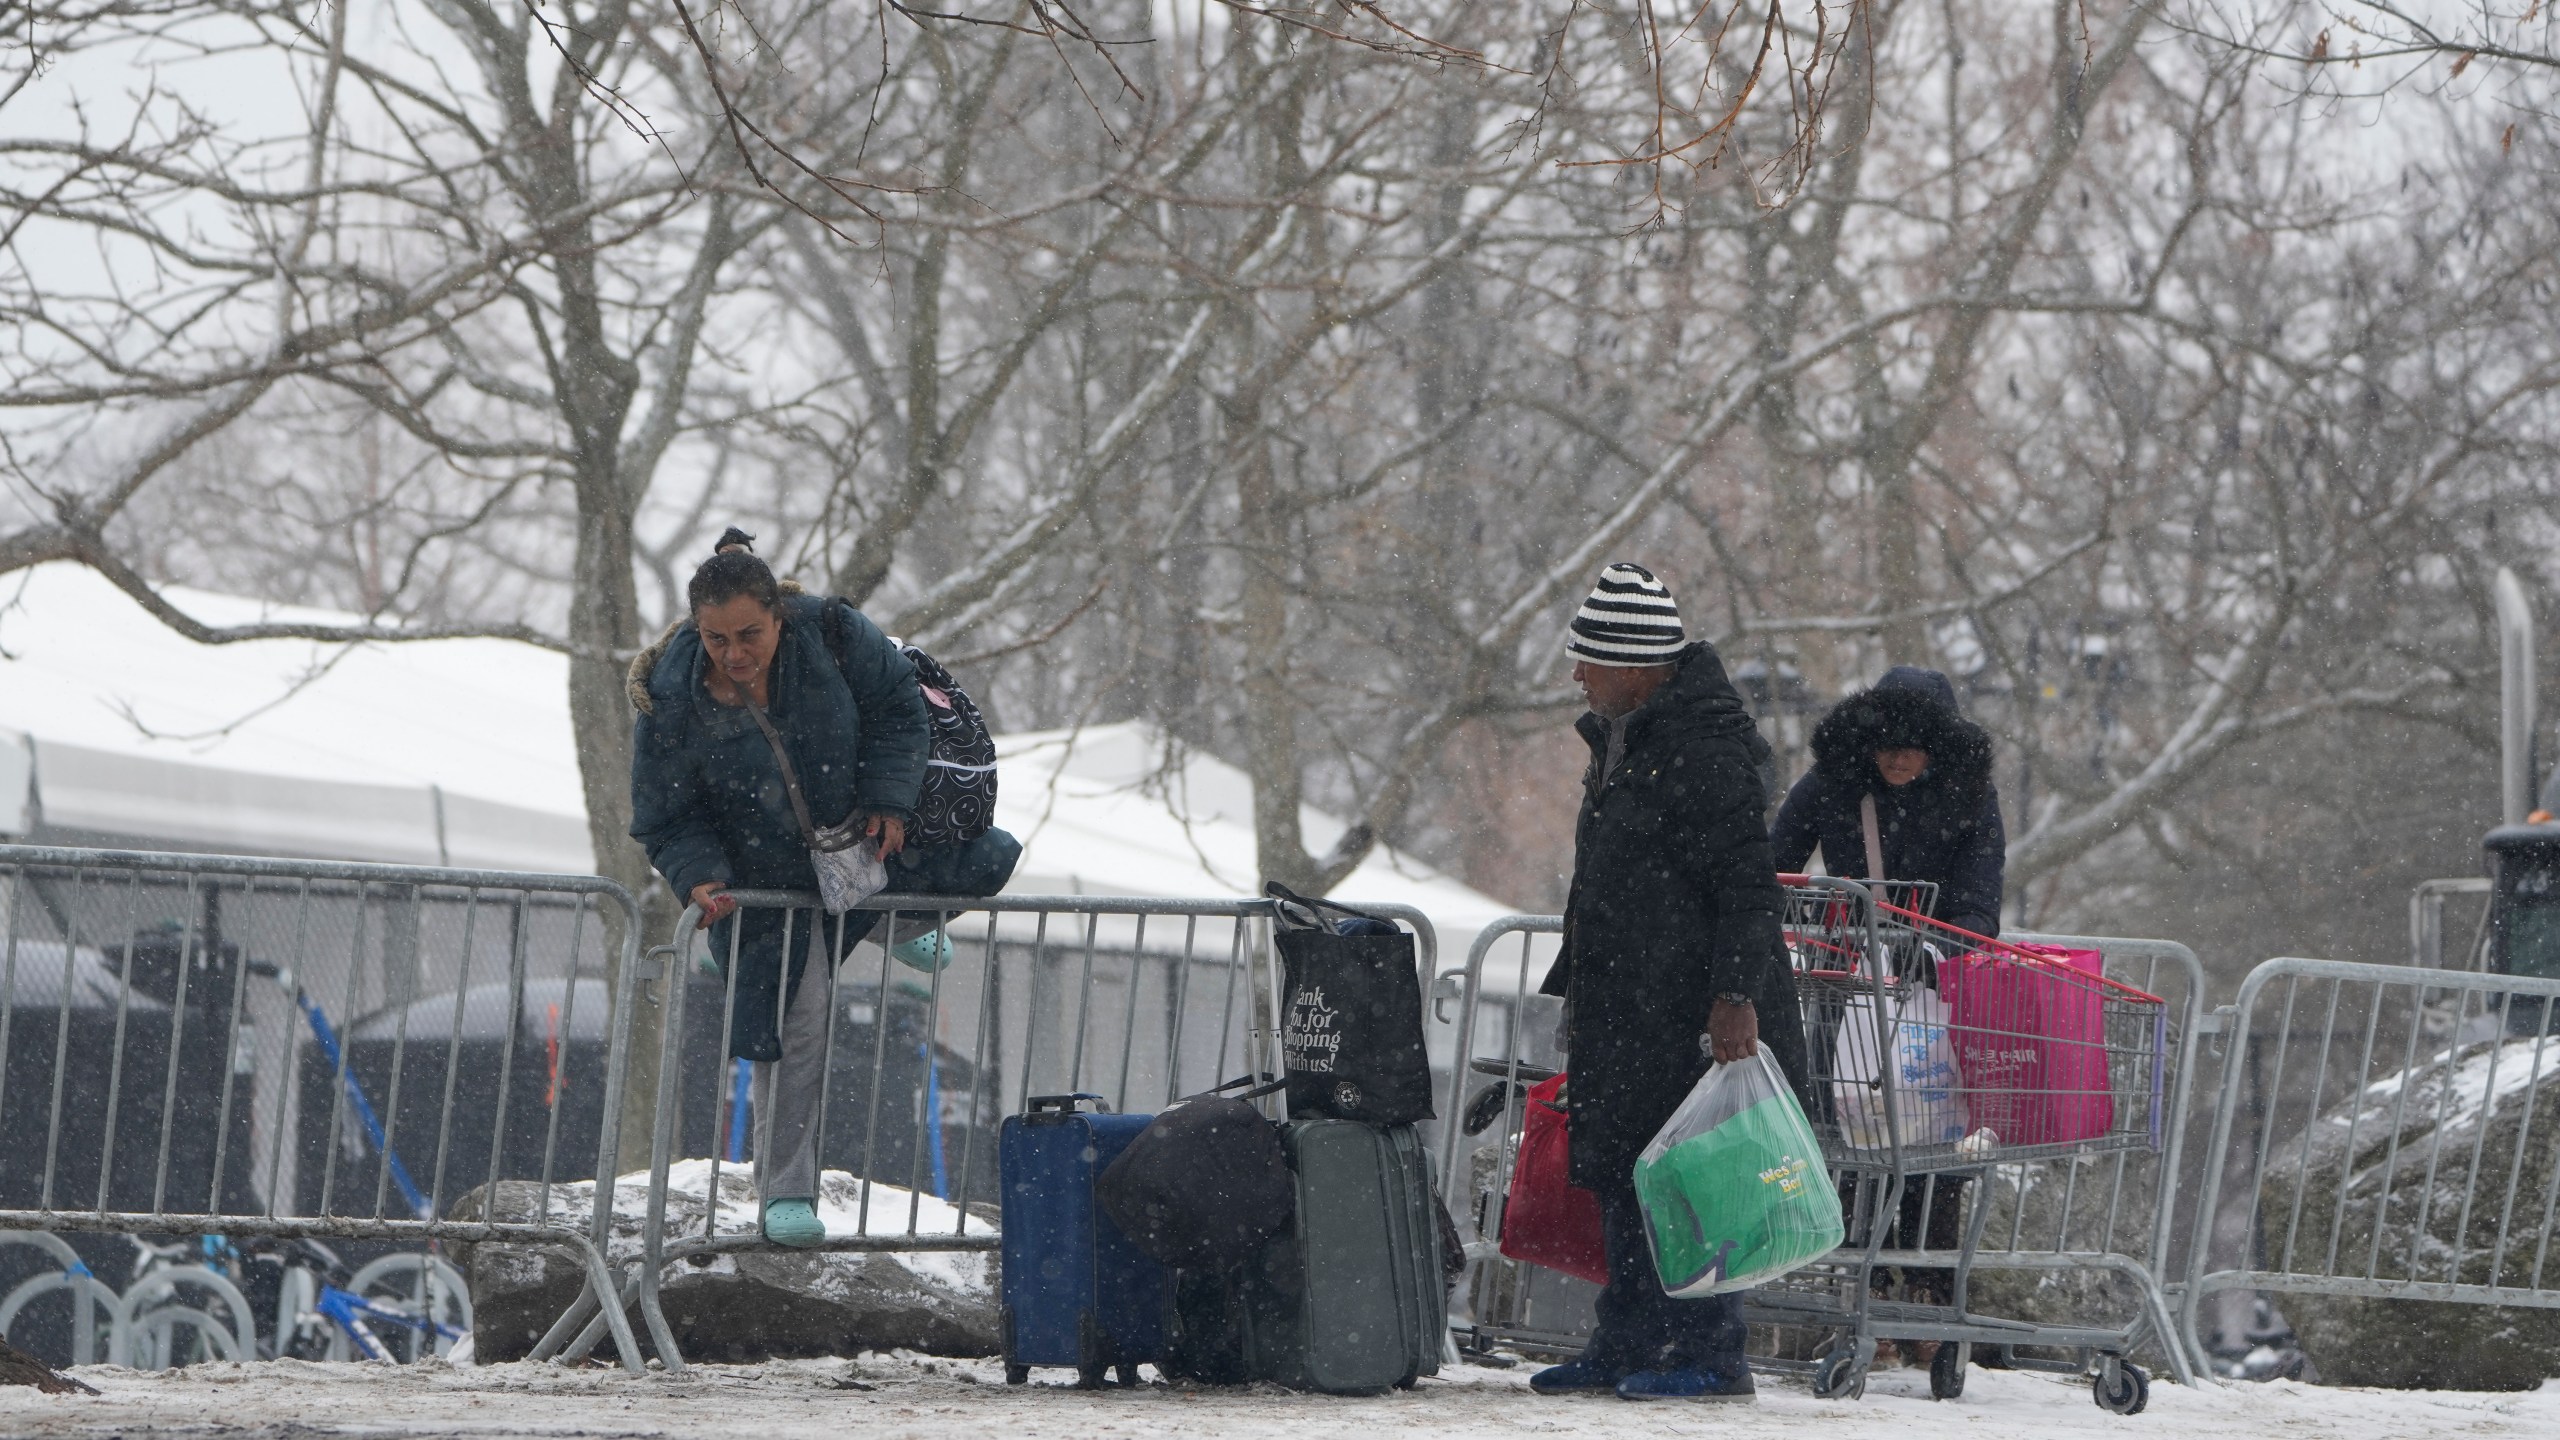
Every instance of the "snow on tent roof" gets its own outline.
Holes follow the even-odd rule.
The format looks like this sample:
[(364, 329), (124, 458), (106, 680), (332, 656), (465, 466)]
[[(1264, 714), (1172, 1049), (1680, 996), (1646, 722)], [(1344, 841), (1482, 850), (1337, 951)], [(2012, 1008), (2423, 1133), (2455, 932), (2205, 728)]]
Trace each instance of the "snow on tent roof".
[[(0, 992), (13, 1013), (25, 1015), (39, 1025), (59, 1009), (115, 1011), (120, 1003), (129, 1014), (144, 1014), (168, 1010), (166, 1002), (126, 988), (117, 969), (101, 951), (86, 945), (66, 947), (62, 942), (19, 939), (0, 943)], [(64, 998), (66, 979), (72, 994)]]
[[(54, 562), (0, 581), (0, 733), (0, 748), (16, 749), (34, 784), (0, 794), (0, 828), (65, 831), (192, 848), (332, 858), (567, 872), (592, 870), (565, 696), (566, 657), (509, 641), (464, 639), (347, 646), (278, 640), (205, 647), (170, 631), (91, 569)], [(289, 618), (352, 624), (356, 617), (173, 588), (171, 602), (213, 625)]]
[[(0, 580), (0, 834), (41, 830), (206, 850), (578, 873), (592, 870), (561, 655), (506, 640), (446, 640), (342, 646), (279, 640), (206, 647), (179, 636), (86, 566), (54, 562)], [(1176, 750), (1154, 727), (1135, 722), (997, 737), (1004, 767), (997, 820), (1027, 845), (1010, 892), (1192, 897), (1255, 893), (1251, 784), (1242, 771), (1203, 752)], [(1434, 918), (1444, 971), (1461, 965), (1474, 934), (1509, 907), (1401, 853), (1381, 847), (1334, 892), (1345, 899), (1412, 904)], [(172, 587), (170, 601), (211, 624), (287, 618), (346, 623), (356, 617)], [(1311, 808), (1301, 814), (1308, 845), (1321, 851), (1341, 834), (1345, 822)]]
[[(1142, 721), (1000, 736), (999, 823), (1025, 840), (1025, 853), (1010, 889), (1022, 893), (1117, 894), (1151, 896), (1232, 896), (1258, 893), (1251, 781), (1243, 771), (1204, 752), (1175, 745), (1158, 729)], [(1331, 893), (1342, 900), (1412, 904), (1431, 917), (1439, 939), (1441, 971), (1463, 967), (1469, 945), (1486, 924), (1514, 909), (1399, 851), (1381, 845)], [(1300, 812), (1305, 843), (1318, 853), (1329, 848), (1347, 827), (1343, 820), (1308, 806)]]
[(606, 1037), (611, 1008), (602, 978), (579, 977), (572, 984), (557, 975), (528, 977), (519, 991), (506, 980), (475, 985), (461, 997), (458, 1026), (454, 993), (450, 990), (429, 994), (406, 1005), (380, 1008), (347, 1024), (345, 1034), (351, 1040), (405, 1040), (412, 1044), (503, 1041), (508, 1037), (510, 993), (515, 991), (520, 1031), (549, 1040), (602, 1042)]

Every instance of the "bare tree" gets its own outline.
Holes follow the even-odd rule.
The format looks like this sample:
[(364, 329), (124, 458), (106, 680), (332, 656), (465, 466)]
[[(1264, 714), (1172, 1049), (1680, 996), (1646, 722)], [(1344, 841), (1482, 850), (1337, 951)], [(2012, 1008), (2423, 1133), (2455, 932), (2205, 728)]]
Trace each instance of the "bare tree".
[[(636, 887), (648, 877), (628, 842), (622, 661), (678, 608), (682, 569), (731, 520), (766, 532), (766, 551), (944, 653), (1012, 724), (1146, 717), (1252, 775), (1261, 873), (1315, 890), (1337, 885), (1384, 840), (1526, 876), (1562, 868), (1558, 826), (1487, 837), (1485, 819), (1569, 808), (1573, 756), (1530, 739), (1572, 713), (1558, 643), (1573, 604), (1602, 563), (1632, 556), (1666, 571), (1797, 764), (1810, 710), (1897, 660), (1946, 667), (2001, 738), (2014, 873), (2038, 916), (2118, 902), (2128, 876), (2222, 852), (2233, 781), (2366, 722), (2472, 741), (2481, 695), (2480, 576), (2548, 540), (2550, 214), (2529, 166), (2544, 127), (2529, 86), (2493, 115), (2438, 85), (2400, 97), (2439, 148), (2378, 162), (2302, 103), (2298, 60), (2250, 54), (2146, 3), (1643, 7), (1560, 1), (1507, 28), (1481, 7), (1027, 6), (940, 20), (891, 6), (541, 11), (438, 0), (391, 26), (238, 1), (47, 12), (52, 75), (108, 66), (183, 11), (203, 56), (257, 54), (304, 97), (297, 122), (260, 135), (196, 119), (176, 67), (128, 106), (14, 128), (0, 147), (19, 268), (0, 279), (13, 328), (0, 567), (80, 559), (200, 639), (508, 634), (567, 652), (598, 862)], [(358, 608), (362, 627), (203, 627), (159, 596), (178, 577)], [(1309, 804), (1349, 821), (1339, 838), (1307, 831)]]
[(2324, 98), (2371, 97), (2410, 87), (2440, 93), (2469, 74), (2475, 86), (2503, 88), (2491, 75), (2528, 75), (2560, 68), (2560, 48), (2554, 48), (2550, 10), (2535, 0), (2477, 0), (2457, 6), (2412, 5), (2402, 0), (2308, 0), (2267, 11), (2216, 4), (2197, 5), (2179, 17), (2179, 27), (2209, 42), (2271, 65), (2273, 83)]
[[(1873, 116), (1777, 215), (1744, 185), (1704, 183), (1653, 233), (1558, 227), (1649, 200), (1563, 176), (1527, 190), (1467, 246), (1431, 313), (1369, 322), (1360, 343), (1291, 371), (1278, 391), (1216, 388), (1237, 497), (1231, 550), (1207, 573), (1233, 587), (1219, 650), (1247, 679), (1217, 733), (1256, 774), (1265, 873), (1317, 885), (1339, 879), (1377, 835), (1405, 833), (1453, 734), (1470, 723), (1566, 706), (1551, 651), (1563, 615), (1598, 564), (1632, 548), (1673, 562), (1725, 603), (1716, 638), (1768, 679), (1801, 663), (1816, 694), (1848, 688), (1893, 659), (1956, 669), (2018, 758), (2013, 874), (2040, 881), (2116, 845), (2173, 833), (2207, 778), (2258, 742), (2355, 713), (2454, 725), (2475, 694), (2476, 644), (2357, 648), (2350, 635), (2440, 633), (2479, 552), (2445, 555), (2445, 582), (2390, 585), (2391, 621), (2340, 628), (2336, 595), (2405, 568), (2415, 536), (2460, 534), (2458, 515), (2546, 435), (2544, 346), (2498, 313), (2536, 286), (2538, 245), (2521, 232), (2480, 266), (2453, 263), (2454, 236), (2481, 247), (2492, 181), (2456, 213), (2426, 212), (2415, 231), (2444, 236), (2411, 258), (2359, 206), (2319, 198), (2298, 118), (2249, 103), (2248, 73), (2151, 29), (2151, 10), (2044, 9), (2040, 48), (2013, 9), (1895, 13), (1855, 72)], [(2299, 293), (2269, 308), (2236, 306), (2225, 276), (2262, 273), (2280, 247), (2300, 289), (2356, 280), (2356, 306)], [(1506, 317), (1461, 387), (1399, 346), (1446, 352), (1458, 317), (1490, 307)], [(2323, 460), (2239, 480), (2227, 456), (2253, 433), (2326, 436)], [(1322, 795), (1361, 822), (1329, 855), (1309, 855), (1290, 822), (1300, 795)], [(1278, 345), (1288, 310), (1266, 299), (1240, 341)], [(2261, 543), (2202, 555), (2175, 537), (2193, 526)]]

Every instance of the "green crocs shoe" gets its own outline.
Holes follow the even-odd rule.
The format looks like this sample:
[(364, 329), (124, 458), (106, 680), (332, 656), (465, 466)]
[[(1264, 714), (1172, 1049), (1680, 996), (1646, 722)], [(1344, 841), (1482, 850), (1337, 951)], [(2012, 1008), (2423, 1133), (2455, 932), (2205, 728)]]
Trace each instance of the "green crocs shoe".
[(826, 1232), (809, 1199), (778, 1199), (765, 1202), (762, 1209), (761, 1226), (764, 1237), (772, 1243), (793, 1248), (813, 1248), (825, 1242)]
[(954, 952), (946, 932), (935, 930), (914, 937), (891, 947), (890, 954), (901, 963), (911, 968), (928, 974), (941, 972), (952, 963)]

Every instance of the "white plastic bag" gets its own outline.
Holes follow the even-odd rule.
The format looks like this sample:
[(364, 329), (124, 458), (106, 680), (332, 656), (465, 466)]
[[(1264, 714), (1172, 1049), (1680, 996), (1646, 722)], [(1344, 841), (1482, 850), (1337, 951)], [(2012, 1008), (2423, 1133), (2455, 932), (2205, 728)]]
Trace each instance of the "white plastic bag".
[(841, 914), (887, 887), (887, 874), (874, 842), (861, 838), (842, 848), (832, 850), (811, 848), (810, 856), (816, 875), (822, 905), (829, 914)]
[[(1947, 1002), (1935, 991), (1910, 983), (1886, 994), (1890, 1014), (1883, 1051), (1879, 1057), (1877, 999), (1872, 993), (1855, 995), (1845, 1004), (1833, 1051), (1833, 1104), (1844, 1142), (1854, 1149), (1891, 1149), (1897, 1140), (1905, 1148), (1952, 1144), (1964, 1137), (1965, 1127)], [(1890, 1125), (1884, 1088), (1888, 1081), (1894, 1088)]]
[(1782, 1073), (1764, 1048), (1750, 1058), (1711, 1067), (1642, 1153), (1632, 1175), (1658, 1280), (1669, 1296), (1691, 1298), (1749, 1289), (1828, 1254), (1843, 1242), (1842, 1206), (1810, 1124)]
[(816, 825), (785, 742), (761, 706), (751, 697), (743, 697), (746, 708), (771, 749), (795, 818), (808, 847), (822, 905), (829, 914), (840, 915), (887, 887), (885, 864), (875, 841), (862, 834), (867, 820), (858, 809), (837, 825), (821, 828)]

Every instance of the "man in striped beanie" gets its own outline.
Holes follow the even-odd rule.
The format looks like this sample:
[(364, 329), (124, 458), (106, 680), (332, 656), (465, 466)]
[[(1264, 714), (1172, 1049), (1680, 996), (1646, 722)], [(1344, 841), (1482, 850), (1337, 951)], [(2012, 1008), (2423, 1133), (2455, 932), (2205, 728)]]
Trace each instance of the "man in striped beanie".
[(1653, 667), (1674, 663), (1687, 644), (1676, 602), (1665, 585), (1644, 567), (1623, 561), (1607, 567), (1572, 622), (1566, 648), (1577, 660), (1610, 667)]
[(1688, 640), (1671, 592), (1641, 565), (1611, 564), (1572, 621), (1566, 645), (1592, 711), (1575, 722), (1590, 751), (1562, 949), (1540, 989), (1566, 998), (1570, 1179), (1599, 1198), (1610, 1277), (1596, 1304), (1597, 1326), (1582, 1356), (1532, 1377), (1539, 1394), (1612, 1391), (1624, 1398), (1747, 1401), (1753, 1396), (1738, 1295), (1675, 1301), (1656, 1276), (1631, 1173), (1638, 1156), (1712, 1062), (1747, 1061), (1765, 1046), (1801, 1094), (1806, 1089), (1803, 1038), (1779, 927), (1783, 900), (1762, 815), (1774, 783), (1770, 752), (1711, 645)]
[(1627, 719), (1673, 672), (1688, 643), (1675, 601), (1666, 586), (1642, 566), (1620, 561), (1607, 567), (1569, 626), (1565, 649), (1574, 659), (1573, 679), (1582, 687), (1592, 712), (1612, 725), (1602, 767), (1604, 777), (1619, 759)]

